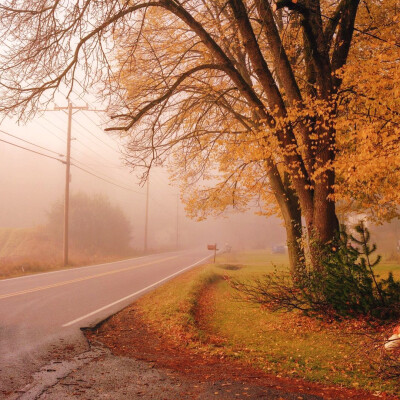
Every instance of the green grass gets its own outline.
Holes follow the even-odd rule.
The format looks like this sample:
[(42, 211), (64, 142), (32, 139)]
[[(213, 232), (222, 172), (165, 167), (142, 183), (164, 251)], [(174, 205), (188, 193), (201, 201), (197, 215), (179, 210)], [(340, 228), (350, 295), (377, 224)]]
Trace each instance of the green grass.
[(168, 335), (170, 340), (181, 342), (183, 339), (191, 345), (191, 340), (199, 341), (203, 341), (204, 337), (204, 333), (197, 327), (195, 319), (195, 313), (201, 291), (221, 278), (220, 275), (203, 267), (199, 267), (182, 275), (138, 300), (137, 305), (147, 321), (162, 332)]
[[(247, 280), (275, 270), (288, 268), (287, 256), (270, 254), (264, 251), (253, 251), (236, 254), (225, 254), (217, 257), (217, 263), (197, 268), (175, 279), (139, 300), (137, 304), (145, 319), (162, 332), (167, 332), (170, 339), (185, 343), (189, 340), (190, 346), (196, 348), (196, 351), (223, 355), (249, 363), (269, 372), (283, 376), (304, 378), (311, 381), (361, 388), (373, 391), (384, 391), (395, 392), (398, 382), (394, 380), (382, 380), (378, 378), (371, 362), (379, 358), (379, 349), (371, 349), (377, 353), (365, 352), (370, 343), (366, 337), (346, 334), (361, 329), (357, 324), (330, 324), (305, 318), (295, 313), (285, 314), (267, 312), (259, 307), (237, 299), (237, 295), (225, 280), (220, 277), (225, 276)], [(196, 324), (195, 316), (200, 296), (205, 293), (203, 289), (212, 284), (213, 286), (210, 311), (207, 317), (206, 332)], [(380, 268), (380, 274), (386, 273), (390, 270), (400, 271), (399, 265), (384, 264)], [(215, 346), (206, 340), (210, 336), (219, 338), (225, 346)], [(241, 267), (235, 270), (235, 266)]]
[[(340, 341), (338, 337), (338, 330), (312, 321), (308, 327), (308, 319), (302, 319), (297, 315), (293, 315), (263, 312), (247, 303), (240, 303), (232, 300), (232, 289), (224, 283), (219, 285), (216, 298), (217, 304), (211, 325), (211, 329), (220, 336), (227, 339), (228, 348), (234, 349), (234, 354), (238, 357), (255, 364), (267, 371), (271, 371), (275, 373), (305, 378), (312, 381), (320, 381), (351, 386), (359, 385), (370, 390), (380, 390), (387, 385), (376, 384), (375, 372), (364, 365), (364, 360), (361, 354), (353, 354), (354, 350), (360, 345), (359, 338), (355, 338), (349, 342)], [(292, 318), (294, 323), (288, 323), (287, 318)]]
[(382, 261), (381, 263), (377, 265), (374, 269), (376, 274), (380, 276), (382, 278), (387, 278), (389, 272), (392, 272), (395, 278), (400, 279), (400, 264), (392, 261)]

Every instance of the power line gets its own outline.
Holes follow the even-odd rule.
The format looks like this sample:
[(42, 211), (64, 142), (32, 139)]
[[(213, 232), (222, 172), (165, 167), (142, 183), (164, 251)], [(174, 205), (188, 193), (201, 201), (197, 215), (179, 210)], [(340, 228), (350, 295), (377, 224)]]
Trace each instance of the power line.
[[(95, 126), (104, 134), (104, 132), (98, 125), (90, 116), (88, 113), (84, 112), (83, 113), (88, 120)], [(109, 144), (104, 141), (99, 137), (95, 135), (96, 139), (100, 141), (108, 147), (115, 151), (117, 150)], [(111, 136), (109, 135), (107, 135), (107, 137), (114, 141), (119, 147), (119, 145), (120, 143)]]
[[(72, 92), (81, 99), (81, 100), (86, 102), (93, 110), (87, 110), (90, 111), (94, 111), (104, 124), (107, 124), (108, 122), (101, 113), (107, 110), (96, 110), (94, 106), (89, 102), (80, 94), (74, 89), (72, 89)], [(83, 110), (83, 114), (98, 128), (99, 128), (97, 123), (90, 117), (91, 116), (84, 111)], [(112, 136), (110, 135), (107, 136), (117, 144), (120, 145), (120, 142)], [(81, 83), (77, 81), (80, 87), (84, 90), (86, 90)], [(95, 137), (101, 141), (98, 137)], [(106, 145), (110, 147), (109, 145), (105, 143)]]
[[(106, 158), (91, 147), (87, 146), (86, 144), (81, 141), (79, 141), (82, 146), (83, 147), (100, 157), (105, 161), (111, 164), (112, 164), (112, 161)], [(50, 124), (57, 129), (64, 133), (64, 131), (50, 120), (44, 116), (41, 117), (44, 119)], [(60, 137), (53, 132), (49, 131), (48, 129), (44, 127), (44, 129), (45, 129), (53, 135), (61, 140), (65, 143), (65, 139), (60, 138)], [(86, 131), (88, 130), (80, 124), (76, 119), (73, 123), (76, 123), (82, 128)], [(60, 115), (56, 114), (55, 117), (61, 121), (62, 119), (58, 116)], [(94, 141), (89, 139), (91, 142), (96, 144)], [(113, 151), (117, 152), (114, 148)], [(84, 137), (88, 138), (87, 136)], [(52, 111), (54, 110), (49, 110)], [(43, 127), (41, 124), (40, 125)]]
[[(119, 92), (118, 91), (119, 96), (120, 100), (127, 109), (129, 109), (125, 98), (119, 94)], [(86, 88), (78, 81), (76, 81), (77, 84), (85, 91), (86, 91)], [(115, 76), (113, 72), (114, 71), (110, 71), (115, 81), (119, 80), (115, 77)], [(73, 90), (73, 91), (76, 95), (82, 99), (81, 95), (77, 94), (76, 91)], [(97, 110), (96, 113), (98, 112)]]
[(63, 138), (59, 136), (55, 133), (49, 129), (37, 120), (33, 120), (33, 123), (36, 123), (41, 127), (39, 128), (43, 129), (49, 133), (53, 136), (58, 139), (64, 143), (66, 143), (66, 140)]
[(93, 168), (89, 165), (82, 162), (81, 161), (71, 157), (71, 159), (81, 165), (78, 166), (84, 167), (90, 170), (94, 173), (101, 176), (106, 179), (113, 181), (113, 182), (122, 186), (129, 186), (129, 184), (125, 185), (124, 183), (120, 182), (118, 182), (113, 178), (105, 174), (101, 173)]
[[(91, 175), (108, 183), (121, 188), (132, 192), (137, 194), (144, 195), (144, 193), (139, 192), (135, 191), (132, 189), (121, 185), (114, 182), (109, 179), (104, 178), (96, 174), (91, 172), (84, 168), (74, 163), (71, 163), (73, 166)], [(36, 154), (45, 157), (58, 161), (64, 164), (65, 164), (65, 160), (64, 160), (51, 156), (45, 154), (16, 144), (2, 139), (0, 139), (0, 141), (5, 143), (16, 147)], [(81, 164), (78, 160), (74, 161), (77, 162)]]
[[(72, 92), (77, 96), (83, 101), (91, 107), (92, 107), (93, 110), (90, 110), (95, 112), (103, 122), (104, 123), (106, 124), (107, 122), (104, 118), (100, 113), (100, 112), (105, 111), (107, 110), (96, 110), (96, 106), (95, 108), (92, 103), (88, 102), (87, 101), (81, 94), (77, 93), (75, 89), (72, 89)], [(86, 90), (79, 81), (76, 81), (83, 90), (86, 91)]]
[(102, 143), (118, 154), (119, 154), (119, 151), (118, 151), (110, 145), (105, 142), (97, 136), (94, 134), (80, 123), (79, 121), (75, 120), (74, 122), (80, 126), (84, 131), (88, 133)]
[(135, 191), (132, 189), (118, 184), (102, 177), (96, 174), (91, 172), (86, 169), (79, 166), (73, 163), (71, 163), (71, 165), (93, 176), (106, 182), (115, 186), (126, 190), (137, 194), (144, 195), (144, 193), (139, 192)]
[(0, 139), (0, 141), (5, 143), (25, 150), (36, 154), (45, 157), (55, 160), (56, 160), (64, 164), (65, 164), (65, 160), (62, 160), (58, 158), (33, 150), (16, 144), (11, 142), (5, 141), (7, 140)]
[[(74, 119), (74, 123), (80, 126), (83, 130), (83, 131), (88, 133), (92, 136), (93, 136), (98, 140), (104, 144), (112, 149), (116, 154), (120, 154), (116, 149), (104, 142), (102, 140), (92, 133), (78, 121)], [(79, 141), (83, 147), (87, 148), (90, 151), (100, 157), (104, 160), (110, 164), (113, 164), (113, 162), (105, 157), (101, 154), (93, 149), (93, 148), (88, 146), (84, 143), (81, 141)], [(87, 136), (85, 134), (84, 137), (90, 141), (92, 143), (96, 144), (98, 143), (92, 140)]]
[[(98, 126), (98, 124), (92, 119), (88, 113), (84, 112), (83, 113), (97, 128)], [(112, 140), (119, 145), (120, 145), (119, 141), (117, 140), (112, 136), (111, 135), (107, 135), (107, 137), (108, 137)], [(108, 122), (104, 120), (104, 118), (98, 113), (100, 112), (95, 110), (96, 113), (103, 122), (105, 124)], [(102, 132), (104, 133), (103, 129)]]
[[(110, 169), (111, 168), (115, 170), (119, 170), (124, 171), (126, 172), (126, 168), (122, 165), (118, 166), (119, 165), (110, 165), (108, 164), (106, 165), (96, 161), (96, 163), (88, 162), (90, 163), (85, 163), (85, 165), (93, 168), (101, 167), (99, 168), (107, 167), (107, 169)], [(75, 151), (77, 151), (85, 156), (86, 156), (86, 154), (80, 151), (82, 150), (79, 149), (75, 149)], [(71, 159), (75, 159), (76, 160), (74, 157), (71, 157)], [(94, 160), (94, 158), (92, 158), (90, 161)]]
[(110, 165), (113, 166), (117, 167), (117, 165), (115, 164), (109, 159), (105, 157), (100, 153), (95, 150), (94, 149), (94, 148), (88, 146), (82, 141), (77, 139), (78, 141), (83, 147), (91, 152), (101, 158)]
[[(93, 145), (92, 147), (90, 147), (80, 140), (79, 139), (79, 144), (80, 142), (81, 146), (95, 154), (100, 157), (105, 161), (111, 164), (112, 164), (112, 161), (111, 160), (106, 158), (101, 154), (93, 149)], [(86, 131), (88, 130), (79, 123), (79, 122), (75, 120), (74, 123), (76, 123), (82, 128)], [(57, 126), (47, 119), (45, 120), (50, 123), (54, 126), (61, 130), (61, 128), (57, 127)], [(98, 144), (92, 140), (88, 137), (84, 135), (85, 138), (89, 139), (91, 143)], [(81, 132), (80, 130), (77, 132)], [(57, 135), (54, 136), (58, 137)], [(64, 142), (66, 141), (64, 140), (63, 140)], [(78, 151), (80, 151), (79, 148)]]
[[(1, 129), (0, 128), (0, 132), (1, 132), (14, 138), (22, 141), (28, 144), (32, 145), (41, 149), (55, 154), (61, 157), (65, 157), (65, 155), (61, 154), (42, 146), (36, 144), (9, 133)], [(93, 170), (90, 166), (86, 165), (80, 161), (74, 158), (72, 158), (74, 161), (88, 168)], [(22, 147), (17, 145), (10, 142), (4, 141), (5, 142), (12, 145), (23, 148)], [(111, 180), (113, 178), (106, 176), (107, 179)], [(42, 153), (36, 152), (38, 154), (43, 154), (45, 157), (46, 155)], [(34, 150), (27, 149), (27, 150), (32, 151)]]
[(79, 144), (83, 147), (75, 147), (74, 149), (74, 153), (76, 153), (81, 157), (85, 159), (89, 159), (90, 163), (85, 164), (87, 165), (91, 165), (93, 167), (104, 167), (122, 170), (125, 168), (121, 165), (111, 165), (111, 161), (105, 158), (102, 158), (108, 163), (106, 164), (101, 160), (93, 155), (87, 152), (86, 150), (92, 151), (94, 155), (95, 154), (101, 157), (100, 153), (98, 153), (93, 150), (89, 147), (85, 146), (85, 145), (82, 141), (78, 140)]
[[(42, 118), (54, 127), (59, 130), (64, 134), (65, 132), (58, 126), (50, 120), (43, 115), (40, 117)], [(57, 137), (65, 143), (67, 141), (63, 138), (60, 138), (60, 137), (53, 133), (52, 134)]]
[(7, 135), (19, 140), (26, 143), (34, 146), (41, 149), (45, 150), (49, 152), (57, 155), (61, 157), (65, 157), (66, 156), (57, 152), (41, 146), (26, 140), (14, 135), (7, 132), (1, 129), (0, 128), (0, 132)]

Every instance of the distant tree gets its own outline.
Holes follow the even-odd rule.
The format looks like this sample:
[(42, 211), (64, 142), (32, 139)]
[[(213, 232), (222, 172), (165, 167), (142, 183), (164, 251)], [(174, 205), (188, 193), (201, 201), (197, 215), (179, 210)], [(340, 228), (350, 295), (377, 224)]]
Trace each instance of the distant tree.
[[(70, 208), (70, 236), (71, 246), (77, 250), (85, 252), (92, 252), (98, 254), (119, 254), (127, 252), (130, 248), (131, 230), (131, 225), (121, 209), (111, 204), (107, 198), (99, 195), (95, 196), (89, 196), (82, 193), (71, 195)], [(63, 232), (63, 223), (64, 207), (62, 202), (57, 202), (52, 207), (48, 215), (48, 222), (47, 227), (50, 233), (54, 235), (57, 240), (61, 240)]]

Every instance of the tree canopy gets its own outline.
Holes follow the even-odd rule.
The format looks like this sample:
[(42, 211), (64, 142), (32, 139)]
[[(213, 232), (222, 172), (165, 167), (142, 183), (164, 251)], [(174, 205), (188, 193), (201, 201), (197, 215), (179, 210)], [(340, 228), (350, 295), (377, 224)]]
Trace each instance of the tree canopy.
[[(112, 123), (108, 129), (129, 137), (126, 153), (128, 162), (134, 165), (150, 167), (173, 156), (175, 172), (184, 179), (189, 208), (193, 213), (225, 209), (228, 205), (243, 206), (256, 197), (269, 207), (272, 198), (285, 222), (292, 264), (297, 264), (300, 250), (296, 244), (301, 234), (302, 217), (309, 235), (323, 242), (331, 240), (338, 228), (335, 205), (338, 200), (368, 208), (379, 218), (394, 216), (399, 198), (391, 189), (398, 186), (398, 148), (399, 126), (397, 77), (400, 44), (399, 11), (395, 0), (279, 0), (273, 4), (266, 0), (213, 0), (103, 1), (85, 0), (49, 2), (45, 0), (7, 0), (0, 8), (3, 43), (0, 59), (1, 112), (30, 116), (41, 103), (50, 101), (44, 94), (65, 84), (73, 91), (78, 77), (76, 70), (83, 71), (82, 87), (100, 84), (101, 95), (109, 98)], [(211, 184), (204, 188), (195, 185), (207, 178)], [(386, 174), (389, 166), (396, 175)]]

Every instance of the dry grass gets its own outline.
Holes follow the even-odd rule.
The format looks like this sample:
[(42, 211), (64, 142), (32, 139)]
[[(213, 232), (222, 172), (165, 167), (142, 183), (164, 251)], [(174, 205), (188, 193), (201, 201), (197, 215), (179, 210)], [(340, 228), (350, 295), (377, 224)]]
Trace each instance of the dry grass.
[[(62, 244), (53, 240), (45, 231), (41, 226), (34, 228), (15, 229), (9, 228), (0, 228), (0, 279), (15, 277), (30, 274), (57, 270), (62, 268), (62, 259), (63, 255)], [(133, 256), (135, 253), (119, 254), (104, 254), (100, 251), (95, 252), (91, 251), (78, 251), (74, 249), (72, 243), (69, 258), (69, 267), (73, 267), (106, 262), (110, 262)]]

